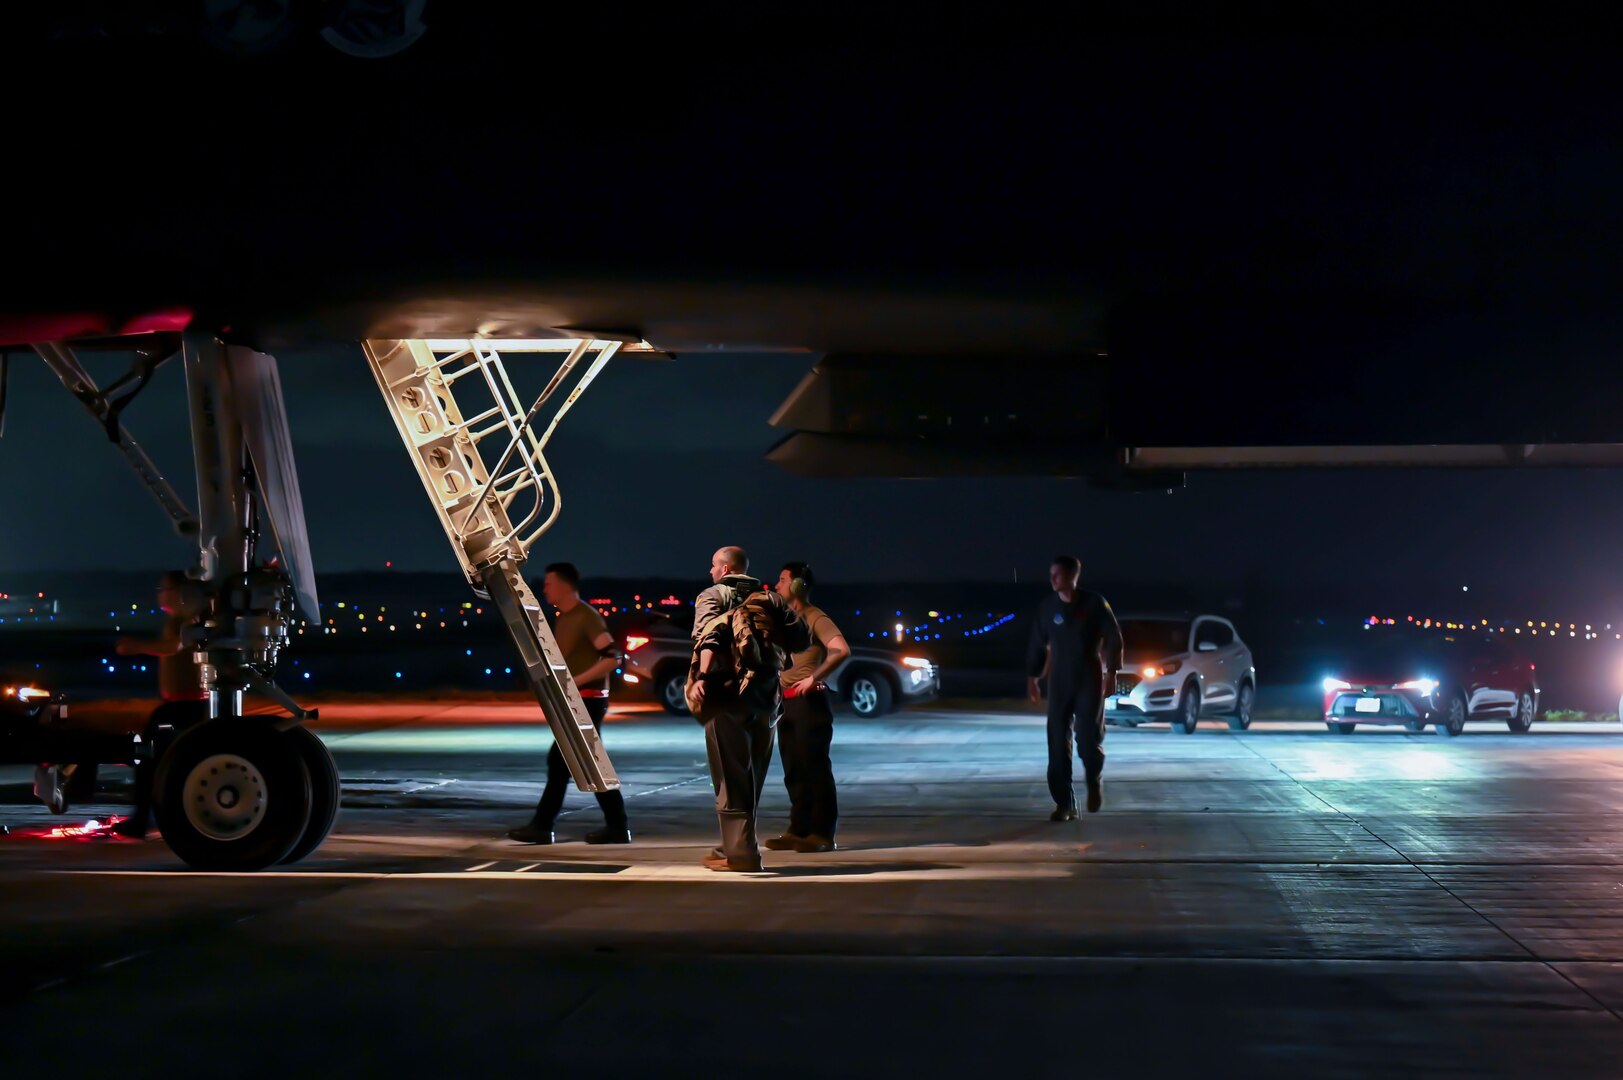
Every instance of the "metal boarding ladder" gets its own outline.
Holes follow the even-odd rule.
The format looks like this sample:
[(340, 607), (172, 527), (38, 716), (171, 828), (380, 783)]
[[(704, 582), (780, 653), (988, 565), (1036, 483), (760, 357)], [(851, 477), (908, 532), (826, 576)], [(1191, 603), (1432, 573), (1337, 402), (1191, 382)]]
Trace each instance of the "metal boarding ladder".
[[(618, 779), (540, 607), (522, 572), (531, 546), (557, 519), (562, 506), (558, 485), (543, 452), (561, 420), (620, 347), (621, 342), (596, 339), (565, 340), (554, 343), (567, 354), (541, 394), (526, 410), (516, 394), (494, 342), (479, 340), (370, 339), (363, 344), (371, 369), (464, 573), (477, 594), (493, 600), (522, 659), (526, 675), (578, 788), (597, 793), (618, 788)], [(543, 432), (536, 433), (541, 410), (574, 375), (579, 377)], [(487, 447), (502, 446), (493, 466), (487, 463)], [(465, 401), (480, 400), (477, 408), (458, 402), (459, 393)]]

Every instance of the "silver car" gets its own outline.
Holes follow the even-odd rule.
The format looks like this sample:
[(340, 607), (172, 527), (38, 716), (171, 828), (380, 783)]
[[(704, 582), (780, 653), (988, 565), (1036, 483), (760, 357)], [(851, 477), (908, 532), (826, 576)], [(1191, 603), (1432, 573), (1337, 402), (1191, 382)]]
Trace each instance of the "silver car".
[(1230, 621), (1215, 615), (1179, 615), (1175, 616), (1129, 616), (1120, 619), (1124, 642), (1124, 670), (1117, 674), (1117, 693), (1106, 701), (1106, 721), (1133, 728), (1144, 721), (1168, 721), (1174, 731), (1193, 734), (1202, 716), (1223, 717), (1234, 731), (1250, 727), (1256, 692), (1256, 674), (1251, 653)]

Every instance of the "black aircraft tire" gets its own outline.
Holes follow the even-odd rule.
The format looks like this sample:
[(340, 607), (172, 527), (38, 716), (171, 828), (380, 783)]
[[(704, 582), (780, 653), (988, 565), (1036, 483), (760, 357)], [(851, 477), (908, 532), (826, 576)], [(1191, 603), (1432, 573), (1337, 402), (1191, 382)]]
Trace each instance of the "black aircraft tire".
[(156, 785), (158, 827), (171, 850), (192, 868), (204, 871), (251, 871), (273, 866), (286, 857), (305, 835), (313, 804), (311, 779), (301, 755), (300, 744), (261, 721), (250, 718), (229, 718), (202, 723), (179, 736), (162, 757)]
[(341, 796), (340, 778), (332, 755), (322, 740), (307, 728), (299, 724), (282, 735), (296, 743), (310, 779), (312, 798), (310, 819), (301, 837), (290, 852), (279, 861), (283, 864), (296, 863), (317, 850), (330, 833), (338, 818)]

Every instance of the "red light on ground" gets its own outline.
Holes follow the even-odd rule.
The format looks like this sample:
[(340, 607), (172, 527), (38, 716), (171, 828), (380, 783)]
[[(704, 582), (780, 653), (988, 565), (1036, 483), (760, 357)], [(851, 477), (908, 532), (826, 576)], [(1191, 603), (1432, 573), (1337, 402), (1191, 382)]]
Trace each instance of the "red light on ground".
[(386, 568), (392, 568), (392, 561), (386, 561), (385, 566), (386, 564)]
[(683, 602), (674, 595), (670, 595), (659, 601), (660, 605), (665, 606), (680, 606)]
[(54, 827), (42, 835), (46, 839), (64, 839), (87, 838), (111, 834), (113, 827), (126, 819), (121, 816), (113, 816), (104, 820), (92, 819), (82, 826), (62, 826)]

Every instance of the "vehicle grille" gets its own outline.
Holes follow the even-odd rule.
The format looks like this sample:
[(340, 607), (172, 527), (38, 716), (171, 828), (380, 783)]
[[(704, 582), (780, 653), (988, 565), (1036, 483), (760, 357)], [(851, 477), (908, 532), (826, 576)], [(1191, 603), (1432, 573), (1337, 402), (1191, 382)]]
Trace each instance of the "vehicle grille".
[[(1419, 715), (1403, 695), (1395, 693), (1341, 693), (1334, 701), (1330, 711), (1333, 716), (1352, 720), (1360, 719), (1391, 718), (1416, 719)], [(1379, 712), (1361, 712), (1357, 710), (1357, 702), (1373, 698), (1380, 701)]]

